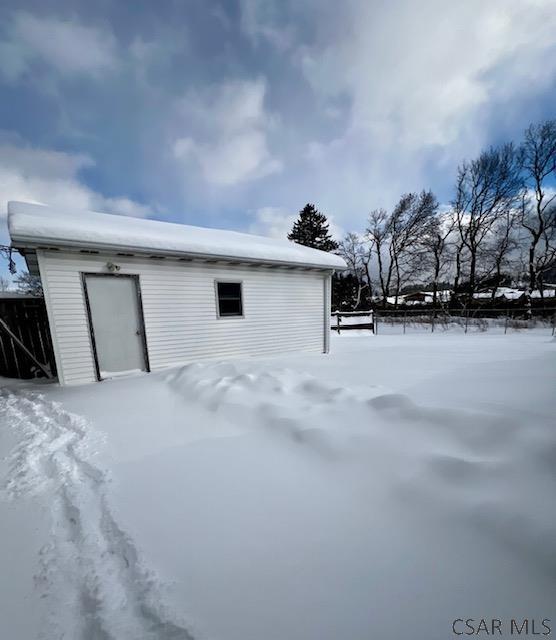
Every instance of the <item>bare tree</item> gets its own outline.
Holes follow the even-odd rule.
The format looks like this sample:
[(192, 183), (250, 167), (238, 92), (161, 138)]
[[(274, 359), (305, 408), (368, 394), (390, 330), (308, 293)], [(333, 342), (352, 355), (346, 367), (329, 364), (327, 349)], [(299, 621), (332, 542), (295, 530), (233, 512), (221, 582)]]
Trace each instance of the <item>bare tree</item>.
[(372, 284), (369, 267), (372, 253), (371, 245), (358, 235), (354, 233), (348, 233), (340, 243), (338, 252), (345, 260), (349, 269), (357, 279), (359, 283), (357, 297), (355, 305), (356, 309), (361, 304), (363, 292), (366, 288), (369, 300), (372, 296)]
[(528, 285), (527, 296), (530, 305), (531, 292), (537, 287), (543, 294), (542, 278), (544, 271), (556, 260), (556, 192), (547, 189), (547, 181), (556, 174), (556, 119), (536, 125), (530, 125), (525, 133), (525, 138), (520, 149), (521, 165), (528, 188), (522, 203), (520, 223), (528, 235)]
[(535, 268), (537, 275), (536, 281), (540, 295), (544, 300), (544, 274), (556, 266), (556, 207), (552, 207), (546, 216), (544, 229), (541, 237), (541, 241), (538, 246), (541, 250), (537, 251), (535, 258)]
[(2, 276), (0, 276), (0, 291), (4, 292), (9, 290), (10, 288), (10, 282), (6, 277)]
[(386, 272), (383, 253), (387, 246), (390, 236), (389, 216), (386, 210), (382, 209), (376, 209), (370, 213), (366, 232), (371, 244), (375, 251), (377, 258), (380, 285), (383, 302), (385, 301), (389, 294), (391, 275), (391, 269)]
[(390, 241), (389, 249), (390, 261), (389, 270), (395, 278), (395, 305), (397, 303), (401, 288), (404, 271), (414, 274), (420, 263), (421, 240), (426, 232), (428, 226), (437, 213), (438, 209), (438, 202), (432, 191), (424, 191), (419, 194), (411, 193), (403, 195), (393, 211), (389, 221)]
[(6, 245), (0, 244), (0, 257), (6, 260), (8, 264), (8, 269), (11, 274), (15, 274), (16, 270), (16, 265), (13, 259), (13, 255), (14, 249), (10, 245)]
[(501, 283), (502, 277), (502, 272), (504, 268), (510, 266), (510, 258), (512, 254), (518, 247), (518, 240), (516, 234), (516, 229), (518, 222), (518, 210), (514, 208), (507, 208), (495, 221), (490, 234), (491, 237), (487, 251), (490, 255), (490, 261), (492, 266), (491, 273), (492, 287), (491, 300), (495, 301), (497, 290)]
[(429, 219), (419, 243), (422, 248), (420, 258), (423, 264), (430, 270), (433, 293), (433, 305), (436, 306), (438, 299), (438, 288), (441, 277), (446, 274), (447, 270), (451, 265), (454, 257), (454, 253), (451, 241), (456, 223), (451, 211), (445, 213), (434, 215)]
[(15, 278), (15, 282), (17, 285), (18, 292), (35, 296), (43, 296), (43, 290), (40, 277), (32, 275), (28, 272), (24, 272)]
[[(462, 229), (460, 225), (457, 225), (457, 234), (453, 241), (454, 257), (454, 274), (453, 293), (456, 300), (459, 300), (458, 296), (460, 287), (462, 281), (465, 258), (465, 252), (464, 254), (465, 245), (462, 238)], [(456, 222), (456, 218), (454, 218), (454, 222)]]
[(465, 162), (459, 167), (453, 206), (461, 249), (457, 257), (461, 269), (462, 254), (466, 251), (469, 264), (469, 298), (471, 299), (477, 288), (479, 268), (485, 266), (479, 264), (480, 257), (486, 255), (484, 246), (493, 227), (499, 216), (516, 206), (521, 192), (522, 182), (519, 158), (512, 144), (506, 144), (498, 148), (491, 148), (483, 153), (476, 159), (470, 162)]

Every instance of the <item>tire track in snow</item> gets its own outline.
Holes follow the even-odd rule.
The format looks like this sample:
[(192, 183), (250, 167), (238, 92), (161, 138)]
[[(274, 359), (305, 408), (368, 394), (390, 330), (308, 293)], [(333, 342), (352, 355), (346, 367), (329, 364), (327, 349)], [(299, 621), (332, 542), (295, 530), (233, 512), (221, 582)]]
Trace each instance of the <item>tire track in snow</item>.
[(8, 499), (51, 492), (52, 540), (40, 551), (40, 571), (36, 578), (36, 585), (48, 604), (49, 618), (42, 635), (44, 639), (62, 638), (70, 640), (195, 640), (189, 630), (171, 620), (162, 603), (153, 577), (142, 566), (132, 541), (117, 523), (107, 503), (106, 492), (107, 474), (90, 461), (92, 451), (99, 444), (88, 424), (82, 417), (69, 413), (58, 403), (47, 401), (41, 393), (0, 389), (0, 416), (3, 422), (22, 434), (22, 439), (8, 458), (9, 472), (1, 490)]

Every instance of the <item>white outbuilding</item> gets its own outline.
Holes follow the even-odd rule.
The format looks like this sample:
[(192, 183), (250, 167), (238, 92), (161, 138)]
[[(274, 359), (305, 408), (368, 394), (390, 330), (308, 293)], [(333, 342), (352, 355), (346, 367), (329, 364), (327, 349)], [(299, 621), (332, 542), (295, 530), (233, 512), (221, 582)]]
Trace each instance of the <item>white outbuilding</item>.
[(131, 371), (148, 371), (205, 359), (299, 351), (328, 353), (329, 345), (331, 281), (332, 271), (346, 269), (341, 257), (283, 240), (151, 220), (12, 202), (8, 203), (8, 224), (12, 245), (24, 255), (30, 272), (41, 276), (60, 384), (70, 385), (93, 382)]

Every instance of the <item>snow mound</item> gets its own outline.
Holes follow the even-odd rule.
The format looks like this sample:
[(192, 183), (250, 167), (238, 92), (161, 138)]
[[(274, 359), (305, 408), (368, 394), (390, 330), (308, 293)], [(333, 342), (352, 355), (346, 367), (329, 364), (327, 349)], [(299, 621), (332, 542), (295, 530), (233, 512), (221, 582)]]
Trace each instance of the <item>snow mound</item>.
[[(365, 463), (364, 482), (373, 482), (378, 468), (403, 501), (410, 495), (436, 501), (445, 508), (460, 508), (465, 517), (478, 526), (533, 557), (549, 571), (556, 571), (556, 522), (552, 512), (544, 508), (544, 497), (556, 489), (556, 434), (544, 425), (524, 424), (514, 415), (420, 406), (405, 394), (387, 392), (379, 387), (360, 389), (330, 385), (309, 375), (286, 369), (248, 374), (230, 363), (216, 364), (194, 364), (167, 375), (166, 383), (190, 403), (196, 403), (230, 421), (247, 433), (267, 432), (304, 447), (321, 457), (344, 461), (347, 468), (352, 462)], [(520, 469), (528, 482), (515, 487), (516, 469)]]

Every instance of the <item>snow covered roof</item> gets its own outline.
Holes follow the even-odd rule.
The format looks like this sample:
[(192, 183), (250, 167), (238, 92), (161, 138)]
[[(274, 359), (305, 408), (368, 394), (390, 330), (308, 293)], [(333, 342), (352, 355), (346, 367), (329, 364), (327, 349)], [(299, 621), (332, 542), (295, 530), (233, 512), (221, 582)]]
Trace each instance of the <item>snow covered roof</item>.
[(155, 252), (170, 255), (180, 255), (266, 263), (287, 264), (309, 267), (332, 269), (346, 269), (344, 259), (336, 255), (307, 247), (288, 241), (225, 230), (221, 230), (93, 212), (63, 209), (18, 202), (8, 202), (8, 226), (13, 246), (37, 247), (46, 246), (101, 249), (146, 253)]

